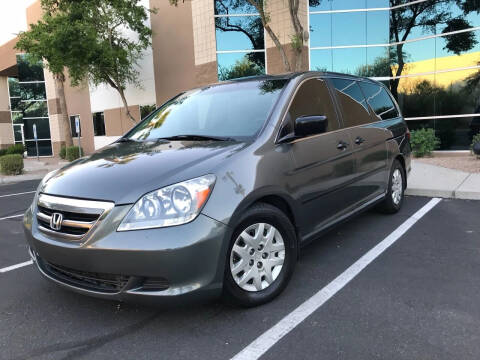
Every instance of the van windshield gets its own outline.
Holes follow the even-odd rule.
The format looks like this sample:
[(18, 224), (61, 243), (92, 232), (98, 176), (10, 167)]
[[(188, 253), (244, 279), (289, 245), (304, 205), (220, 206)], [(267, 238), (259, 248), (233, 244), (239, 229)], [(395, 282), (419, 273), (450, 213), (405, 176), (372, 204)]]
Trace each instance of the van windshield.
[(140, 141), (164, 138), (171, 138), (188, 136), (208, 139), (209, 137), (221, 139), (231, 138), (239, 140), (243, 140), (254, 136), (260, 131), (281, 92), (288, 80), (282, 79), (273, 79), (275, 80), (247, 81), (211, 86), (186, 92), (169, 101), (151, 114), (123, 137), (128, 139)]

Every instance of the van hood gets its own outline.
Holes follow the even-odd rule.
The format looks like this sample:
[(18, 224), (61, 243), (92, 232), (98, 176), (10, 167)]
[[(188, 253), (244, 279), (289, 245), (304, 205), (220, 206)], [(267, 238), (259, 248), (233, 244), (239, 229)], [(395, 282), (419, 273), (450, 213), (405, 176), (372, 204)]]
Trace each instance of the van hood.
[(102, 149), (87, 157), (82, 158), (60, 169), (42, 185), (40, 191), (48, 194), (69, 197), (100, 200), (113, 201), (117, 204), (125, 204), (134, 203), (144, 194), (175, 183), (211, 173), (215, 173), (214, 169), (226, 159), (247, 146), (246, 142), (226, 141), (160, 141), (114, 143)]

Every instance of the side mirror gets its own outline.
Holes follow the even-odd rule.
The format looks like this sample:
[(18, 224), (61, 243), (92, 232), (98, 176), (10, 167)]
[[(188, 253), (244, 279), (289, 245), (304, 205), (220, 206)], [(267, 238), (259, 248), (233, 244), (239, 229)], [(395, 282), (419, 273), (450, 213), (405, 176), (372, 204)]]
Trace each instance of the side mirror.
[(295, 128), (294, 132), (296, 137), (304, 137), (324, 133), (327, 131), (328, 125), (328, 121), (327, 117), (322, 115), (323, 116), (304, 116), (298, 117), (295, 121)]

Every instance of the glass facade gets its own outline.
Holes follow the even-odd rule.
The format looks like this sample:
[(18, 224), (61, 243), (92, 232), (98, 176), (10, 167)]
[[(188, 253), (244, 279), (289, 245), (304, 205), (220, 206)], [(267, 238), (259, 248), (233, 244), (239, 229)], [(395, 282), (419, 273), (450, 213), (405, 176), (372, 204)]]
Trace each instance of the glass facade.
[(332, 71), (371, 77), (385, 83), (396, 98), (411, 129), (426, 127), (434, 128), (441, 141), (440, 150), (468, 149), (474, 134), (478, 133), (480, 126), (480, 1), (408, 1), (386, 0), (309, 0), (310, 54), (310, 69)]
[(24, 55), (17, 55), (18, 78), (8, 78), (11, 115), (15, 143), (24, 143), (27, 150), (27, 156), (37, 156), (34, 132), (34, 124), (37, 133), (39, 156), (52, 156), (52, 151), (47, 102), (43, 69), (42, 64), (32, 64), (28, 62)]
[(264, 30), (260, 17), (257, 13), (255, 8), (246, 1), (236, 0), (214, 0), (215, 16), (216, 46), (218, 70), (218, 77), (220, 81), (247, 76), (263, 74), (266, 72)]

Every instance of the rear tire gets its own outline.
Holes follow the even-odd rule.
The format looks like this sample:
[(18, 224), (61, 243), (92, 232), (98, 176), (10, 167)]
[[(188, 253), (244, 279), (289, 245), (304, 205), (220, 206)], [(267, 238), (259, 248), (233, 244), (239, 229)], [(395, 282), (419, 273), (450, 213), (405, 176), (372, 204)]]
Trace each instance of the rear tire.
[(398, 160), (394, 160), (390, 173), (389, 177), (388, 190), (385, 198), (382, 203), (379, 204), (378, 208), (382, 213), (392, 214), (398, 212), (402, 206), (404, 198), (405, 183), (405, 170), (401, 164)]
[(231, 239), (227, 254), (224, 279), (224, 296), (231, 302), (237, 305), (248, 307), (258, 306), (270, 301), (280, 294), (287, 285), (293, 272), (297, 258), (296, 235), (294, 227), (287, 216), (277, 208), (269, 204), (259, 203), (246, 210), (239, 220)]

